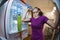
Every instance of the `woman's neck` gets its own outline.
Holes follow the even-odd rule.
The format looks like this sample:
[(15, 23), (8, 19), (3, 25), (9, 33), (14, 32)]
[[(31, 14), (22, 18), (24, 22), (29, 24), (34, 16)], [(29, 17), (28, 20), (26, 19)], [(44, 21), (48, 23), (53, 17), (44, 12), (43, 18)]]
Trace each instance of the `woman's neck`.
[(33, 16), (35, 19), (41, 16)]

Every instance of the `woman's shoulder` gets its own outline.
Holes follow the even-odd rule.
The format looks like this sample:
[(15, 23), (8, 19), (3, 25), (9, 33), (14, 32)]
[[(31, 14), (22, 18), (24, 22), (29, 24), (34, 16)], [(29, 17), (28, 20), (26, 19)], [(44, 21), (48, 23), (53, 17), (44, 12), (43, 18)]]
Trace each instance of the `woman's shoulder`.
[(48, 18), (46, 16), (42, 16), (42, 18)]
[(42, 16), (43, 21), (46, 23), (48, 19), (48, 17), (44, 16)]
[(49, 18), (45, 16), (41, 16), (41, 19), (46, 20), (44, 19), (48, 19)]
[(31, 16), (30, 21), (33, 20), (33, 16), (32, 18)]

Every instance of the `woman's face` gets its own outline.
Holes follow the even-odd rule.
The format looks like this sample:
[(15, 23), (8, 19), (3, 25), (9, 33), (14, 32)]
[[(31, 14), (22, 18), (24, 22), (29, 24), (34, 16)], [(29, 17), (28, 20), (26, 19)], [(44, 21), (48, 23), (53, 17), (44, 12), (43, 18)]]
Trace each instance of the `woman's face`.
[(36, 17), (37, 17), (39, 13), (37, 8), (36, 8), (34, 9), (33, 10), (33, 16)]

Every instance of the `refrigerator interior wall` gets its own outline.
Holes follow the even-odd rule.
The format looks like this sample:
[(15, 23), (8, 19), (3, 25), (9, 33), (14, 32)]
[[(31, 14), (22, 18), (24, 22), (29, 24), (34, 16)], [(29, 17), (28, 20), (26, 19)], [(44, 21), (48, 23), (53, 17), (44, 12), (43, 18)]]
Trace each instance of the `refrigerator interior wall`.
[[(13, 1), (12, 5), (11, 6), (9, 18), (10, 23), (9, 21), (10, 25), (9, 23), (10, 27), (11, 28), (9, 28), (11, 32), (11, 29), (13, 33), (14, 31), (17, 32), (18, 32), (17, 25), (17, 18), (18, 14), (22, 14), (21, 15), (23, 19), (24, 14), (27, 12), (27, 8), (22, 2), (18, 1)], [(27, 29), (27, 27), (26, 23), (22, 22), (22, 30)], [(17, 2), (18, 2), (18, 3), (17, 4)]]

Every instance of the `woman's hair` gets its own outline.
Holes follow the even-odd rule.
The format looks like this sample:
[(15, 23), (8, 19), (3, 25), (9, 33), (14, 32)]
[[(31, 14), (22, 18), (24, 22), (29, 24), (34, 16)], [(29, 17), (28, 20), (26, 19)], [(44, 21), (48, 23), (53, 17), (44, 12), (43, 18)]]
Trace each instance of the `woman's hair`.
[(36, 8), (37, 10), (38, 8), (39, 14), (37, 15), (42, 16), (43, 14), (43, 13), (40, 8), (36, 7), (34, 9)]

